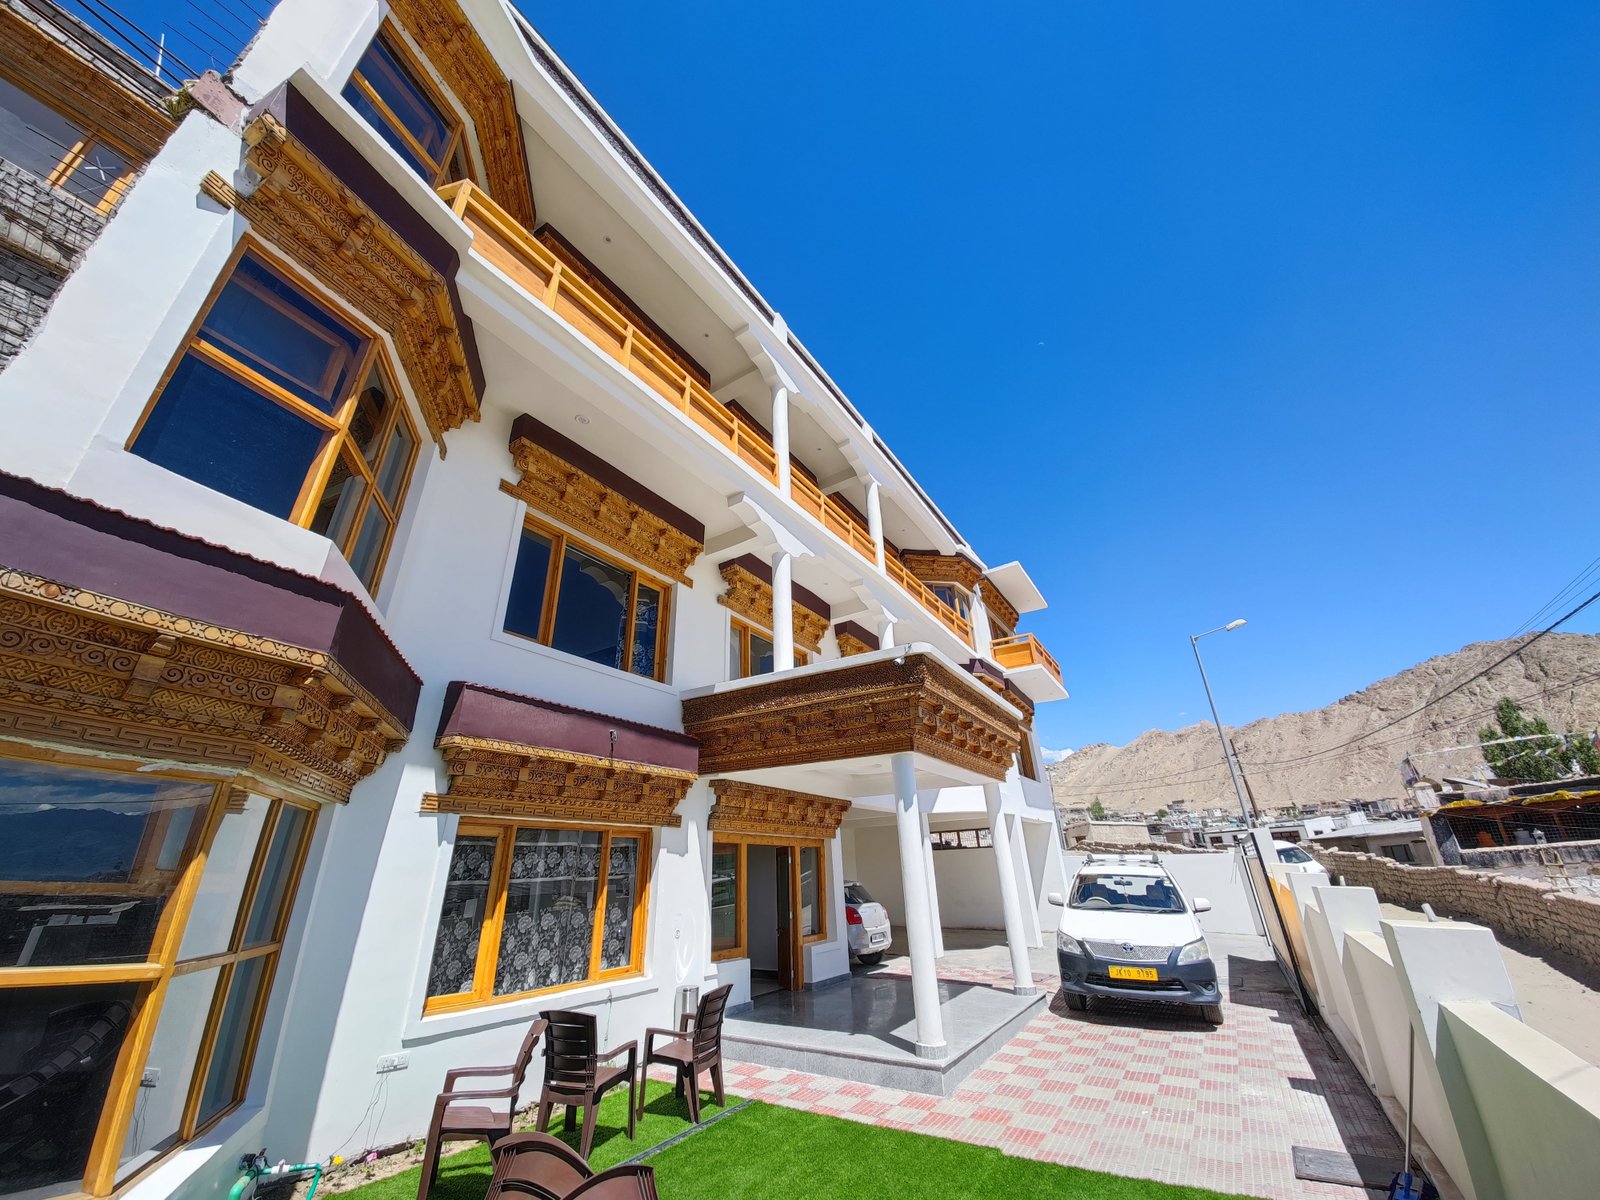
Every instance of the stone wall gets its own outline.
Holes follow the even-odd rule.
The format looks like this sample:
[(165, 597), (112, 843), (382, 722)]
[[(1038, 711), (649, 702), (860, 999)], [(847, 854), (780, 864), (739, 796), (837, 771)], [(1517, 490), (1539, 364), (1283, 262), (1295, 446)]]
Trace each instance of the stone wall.
[(9, 161), (0, 160), (0, 370), (10, 362), (41, 322), (54, 295), (81, 256), (105, 226), (107, 216)]
[(1371, 887), (1381, 899), (1414, 909), (1427, 902), (1441, 916), (1469, 920), (1542, 949), (1570, 954), (1589, 964), (1600, 968), (1600, 896), (1555, 889), (1546, 882), (1454, 867), (1412, 867), (1382, 857), (1337, 851), (1319, 851), (1316, 856), (1333, 875), (1351, 886)]

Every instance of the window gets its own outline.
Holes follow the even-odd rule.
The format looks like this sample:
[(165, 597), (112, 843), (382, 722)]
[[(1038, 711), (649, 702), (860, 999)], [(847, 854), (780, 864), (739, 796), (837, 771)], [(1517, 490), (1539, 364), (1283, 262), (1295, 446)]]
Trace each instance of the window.
[(254, 797), (232, 804), (213, 783), (0, 758), (0, 1030), (0, 1195), (107, 1194), (166, 1152), (195, 1136), (243, 1099), (254, 1047), (315, 816), (311, 810)]
[(121, 195), (133, 170), (126, 156), (28, 92), (0, 76), (0, 157), (103, 212), (110, 209)]
[(934, 851), (961, 849), (992, 848), (992, 831), (988, 828), (977, 828), (960, 830), (941, 830), (933, 831), (930, 836), (931, 847)]
[(270, 267), (258, 253), (244, 252), (206, 311), (187, 348), (160, 389), (129, 445), (132, 452), (197, 482), (328, 537), (338, 546), (370, 593), (376, 590), (418, 449), (417, 433), (376, 341), (356, 331)]
[(799, 848), (799, 911), (800, 933), (803, 938), (816, 938), (822, 936), (825, 926), (822, 905), (823, 897), (821, 855), (820, 847), (807, 845)]
[(743, 957), (745, 942), (743, 927), (744, 914), (743, 909), (744, 848), (742, 843), (715, 842), (712, 849), (711, 872), (711, 920), (712, 956), (714, 961)]
[(552, 528), (527, 521), (520, 541), (504, 622), (504, 630), (595, 663), (658, 680), (665, 677), (668, 585), (605, 556)]
[[(771, 634), (738, 618), (730, 618), (729, 679), (736, 679), (771, 673), (774, 669), (774, 649)], [(794, 650), (795, 666), (809, 665), (810, 655), (797, 645)]]
[(964, 620), (970, 620), (972, 606), (970, 593), (966, 589), (950, 583), (929, 583), (929, 588), (940, 600), (952, 609)]
[(487, 826), (463, 821), (453, 850), (429, 975), (425, 1012), (443, 1011), (526, 996), (641, 972), (650, 836), (642, 830), (599, 831), (535, 826)]
[(470, 177), (466, 167), (462, 123), (452, 115), (451, 110), (426, 79), (426, 73), (405, 48), (400, 38), (387, 28), (379, 32), (355, 68), (342, 95), (378, 133), (430, 185)]

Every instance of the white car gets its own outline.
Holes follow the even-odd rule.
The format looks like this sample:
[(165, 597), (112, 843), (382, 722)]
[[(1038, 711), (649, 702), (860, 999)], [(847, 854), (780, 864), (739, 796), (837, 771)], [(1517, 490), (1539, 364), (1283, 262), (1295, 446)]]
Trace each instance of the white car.
[(861, 884), (852, 881), (845, 884), (845, 906), (849, 952), (866, 965), (877, 965), (891, 944), (891, 929), (889, 914), (883, 905), (875, 901)]
[(1064, 998), (1070, 1010), (1085, 1011), (1094, 997), (1179, 1003), (1198, 1007), (1212, 1024), (1222, 1024), (1223, 1016), (1216, 968), (1196, 915), (1211, 908), (1207, 900), (1196, 898), (1190, 903), (1155, 855), (1089, 855), (1071, 882), (1067, 898), (1052, 892), (1047, 899), (1063, 909), (1057, 937), (1058, 961)]
[(1328, 872), (1312, 855), (1296, 844), (1284, 841), (1274, 840), (1273, 845), (1280, 863), (1288, 870), (1295, 873), (1320, 874), (1327, 877)]

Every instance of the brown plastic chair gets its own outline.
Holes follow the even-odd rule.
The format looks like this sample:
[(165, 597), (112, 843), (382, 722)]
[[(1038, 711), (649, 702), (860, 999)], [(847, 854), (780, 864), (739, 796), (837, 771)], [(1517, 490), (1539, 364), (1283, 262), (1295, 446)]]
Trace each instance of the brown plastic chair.
[(493, 1146), (494, 1170), (485, 1200), (509, 1200), (523, 1196), (541, 1200), (566, 1200), (573, 1197), (584, 1197), (588, 1200), (658, 1200), (652, 1167), (641, 1165), (623, 1165), (597, 1175), (577, 1153), (560, 1140), (543, 1133), (523, 1133), (502, 1139)]
[[(565, 1104), (565, 1128), (573, 1129), (578, 1107), (584, 1109), (580, 1153), (586, 1161), (592, 1148), (598, 1102), (606, 1092), (626, 1082), (628, 1089), (628, 1136), (631, 1141), (635, 1135), (635, 1102), (637, 1042), (631, 1041), (604, 1052), (597, 1050), (597, 1023), (594, 1014), (567, 1010), (548, 1010), (541, 1015), (548, 1024), (544, 1086), (538, 1104), (537, 1131), (546, 1132), (554, 1103)], [(600, 1065), (625, 1052), (628, 1058), (626, 1067)]]
[[(425, 1146), (417, 1200), (425, 1200), (436, 1178), (441, 1145), (443, 1141), (471, 1139), (487, 1141), (492, 1145), (510, 1134), (518, 1097), (536, 1046), (547, 1029), (547, 1021), (540, 1019), (532, 1023), (522, 1042), (514, 1062), (508, 1066), (467, 1067), (450, 1070), (446, 1073), (444, 1090), (437, 1096)], [(508, 1086), (490, 1090), (455, 1090), (461, 1078), (486, 1078), (509, 1077)], [(465, 1101), (485, 1101), (490, 1103), (470, 1104)]]
[[(676, 1087), (679, 1095), (687, 1095), (691, 1121), (699, 1123), (699, 1076), (701, 1071), (709, 1071), (716, 1103), (720, 1106), (725, 1105), (721, 1035), (724, 1014), (732, 985), (725, 985), (708, 992), (701, 1000), (694, 1014), (684, 1014), (679, 1029), (647, 1028), (642, 1076), (647, 1076), (651, 1063), (671, 1065), (677, 1073)], [(640, 1080), (639, 1107), (642, 1116), (645, 1091)], [(668, 1039), (660, 1048), (654, 1044), (658, 1035)]]

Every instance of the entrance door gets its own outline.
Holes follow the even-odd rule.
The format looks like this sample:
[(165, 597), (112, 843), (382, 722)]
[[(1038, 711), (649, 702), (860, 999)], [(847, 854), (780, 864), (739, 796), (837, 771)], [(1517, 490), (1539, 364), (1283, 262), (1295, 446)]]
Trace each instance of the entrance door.
[(778, 846), (777, 850), (776, 897), (779, 985), (787, 990), (798, 991), (803, 987), (803, 960), (798, 915), (798, 852), (793, 846)]

